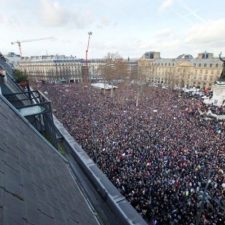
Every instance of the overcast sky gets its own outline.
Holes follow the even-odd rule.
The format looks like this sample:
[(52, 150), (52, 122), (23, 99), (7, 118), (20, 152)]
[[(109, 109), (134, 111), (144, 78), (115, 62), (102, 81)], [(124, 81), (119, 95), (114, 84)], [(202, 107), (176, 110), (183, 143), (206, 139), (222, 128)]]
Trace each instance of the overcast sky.
[(11, 45), (12, 41), (20, 40), (35, 39), (45, 37), (54, 37), (54, 39), (26, 43), (22, 44), (23, 55), (63, 54), (76, 56), (79, 58), (84, 58), (88, 35), (89, 30), (93, 32), (90, 45), (90, 58), (104, 57), (109, 52), (117, 52), (122, 56), (126, 58), (140, 57), (147, 51), (160, 51), (162, 57), (175, 57), (183, 53), (187, 53), (196, 56), (198, 52), (208, 51), (218, 55), (221, 51), (225, 54), (225, 0), (0, 0), (0, 51), (5, 54), (10, 51), (19, 53), (17, 45)]

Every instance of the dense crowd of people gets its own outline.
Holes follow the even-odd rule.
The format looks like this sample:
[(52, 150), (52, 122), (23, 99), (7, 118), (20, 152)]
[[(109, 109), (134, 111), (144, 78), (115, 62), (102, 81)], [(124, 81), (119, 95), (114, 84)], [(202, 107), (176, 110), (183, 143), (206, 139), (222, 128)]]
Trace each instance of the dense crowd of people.
[[(119, 190), (136, 209), (150, 224), (165, 225), (220, 225), (225, 224), (225, 121), (219, 121), (205, 118), (199, 114), (198, 109), (205, 108), (201, 100), (183, 94), (179, 91), (170, 90), (152, 87), (144, 88), (139, 95), (137, 87), (119, 87), (112, 96), (109, 92), (104, 93), (98, 89), (84, 87), (78, 84), (62, 85), (45, 84), (38, 87), (43, 91), (47, 91), (49, 97), (52, 101), (56, 116), (60, 119), (77, 141), (108, 177)], [(136, 100), (137, 96), (141, 97), (137, 107)], [(225, 109), (214, 109), (221, 112)]]

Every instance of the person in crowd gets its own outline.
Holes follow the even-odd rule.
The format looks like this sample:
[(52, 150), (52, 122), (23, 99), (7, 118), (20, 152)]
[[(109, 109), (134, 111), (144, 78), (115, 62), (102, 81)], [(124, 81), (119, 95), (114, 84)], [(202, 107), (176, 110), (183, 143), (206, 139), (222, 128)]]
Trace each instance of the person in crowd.
[(137, 88), (125, 88), (119, 87), (111, 98), (110, 92), (103, 94), (98, 90), (91, 88), (85, 89), (77, 84), (69, 85), (61, 85), (43, 84), (40, 89), (48, 92), (48, 96), (52, 101), (57, 116), (77, 141), (108, 177), (118, 189), (136, 209), (150, 224), (165, 225), (225, 225), (225, 121), (218, 121), (214, 119), (205, 119), (198, 110), (205, 111), (210, 109), (216, 114), (225, 114), (225, 109), (204, 105), (201, 100), (172, 90), (156, 88), (144, 88), (138, 106), (136, 104)]

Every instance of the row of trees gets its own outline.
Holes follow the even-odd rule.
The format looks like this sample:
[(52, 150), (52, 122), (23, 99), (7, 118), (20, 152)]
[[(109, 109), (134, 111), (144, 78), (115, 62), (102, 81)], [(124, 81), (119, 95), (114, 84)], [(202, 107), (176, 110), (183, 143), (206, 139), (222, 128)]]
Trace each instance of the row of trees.
[(99, 68), (100, 73), (105, 81), (111, 84), (116, 80), (126, 80), (129, 76), (129, 74), (128, 61), (126, 61), (121, 57), (120, 57), (118, 53), (108, 53), (106, 57), (105, 58), (104, 64), (100, 65)]
[[(141, 71), (138, 71), (138, 68), (136, 64), (136, 68), (132, 68), (132, 64), (130, 64), (129, 58), (126, 60), (121, 57), (118, 53), (108, 53), (103, 64), (99, 66), (99, 72), (106, 83), (111, 84), (113, 84), (120, 81), (124, 83), (123, 87), (128, 89), (128, 87), (132, 82), (136, 84), (137, 89), (136, 102), (136, 106), (138, 106), (142, 93), (143, 85), (145, 77), (142, 75)], [(111, 95), (113, 98), (113, 89), (111, 89)]]

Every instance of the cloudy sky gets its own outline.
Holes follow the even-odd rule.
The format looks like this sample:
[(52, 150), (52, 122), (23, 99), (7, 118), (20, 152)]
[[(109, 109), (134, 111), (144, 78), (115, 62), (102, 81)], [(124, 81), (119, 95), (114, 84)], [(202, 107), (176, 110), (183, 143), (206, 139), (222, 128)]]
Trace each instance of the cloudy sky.
[(0, 0), (0, 51), (4, 53), (11, 51), (18, 53), (18, 47), (15, 45), (11, 45), (11, 41), (35, 39), (46, 37), (54, 37), (54, 39), (23, 43), (22, 45), (23, 55), (63, 54), (76, 56), (79, 58), (84, 58), (88, 35), (89, 30), (93, 32), (90, 45), (90, 58), (104, 57), (109, 52), (117, 52), (124, 57), (141, 57), (145, 51), (160, 51), (162, 57), (174, 57), (185, 52), (196, 56), (197, 52), (207, 51), (212, 52), (217, 56), (221, 51), (225, 54), (225, 0), (133, 0), (43, 0)]

